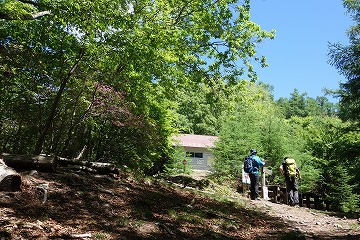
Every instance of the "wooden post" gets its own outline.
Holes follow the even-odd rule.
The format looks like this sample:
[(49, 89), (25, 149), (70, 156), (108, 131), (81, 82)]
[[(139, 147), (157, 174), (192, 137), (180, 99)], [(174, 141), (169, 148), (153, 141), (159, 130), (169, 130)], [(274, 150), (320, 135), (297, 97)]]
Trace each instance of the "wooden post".
[(268, 187), (267, 189), (265, 178), (265, 174), (264, 167), (261, 167), (261, 176), (262, 180), (261, 183), (262, 181), (261, 187), (262, 191), (262, 195), (263, 199), (267, 200), (269, 199), (268, 196)]
[(330, 209), (330, 201), (325, 200), (326, 208), (327, 211), (331, 210)]
[(306, 204), (307, 208), (310, 208), (310, 195), (306, 195)]
[(319, 198), (319, 196), (315, 195), (314, 196), (314, 208), (317, 209), (321, 209), (321, 202)]
[(288, 193), (286, 187), (280, 187), (280, 200), (281, 198), (284, 204), (288, 204)]
[(186, 167), (187, 161), (185, 158), (182, 162), (183, 166), (183, 171), (185, 174), (186, 171)]
[[(276, 185), (269, 185), (271, 186), (267, 186), (268, 190), (268, 193), (269, 199), (276, 203), (280, 202), (279, 201), (279, 187)], [(271, 195), (270, 193), (271, 191)]]

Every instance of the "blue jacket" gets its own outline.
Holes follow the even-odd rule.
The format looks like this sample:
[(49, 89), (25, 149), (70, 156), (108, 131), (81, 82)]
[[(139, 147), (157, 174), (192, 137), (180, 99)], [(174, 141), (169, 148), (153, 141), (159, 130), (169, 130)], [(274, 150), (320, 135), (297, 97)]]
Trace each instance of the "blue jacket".
[(255, 174), (259, 174), (259, 171), (260, 167), (265, 165), (265, 162), (261, 161), (261, 160), (258, 156), (254, 155), (249, 156), (253, 159), (253, 167), (251, 171), (251, 173)]

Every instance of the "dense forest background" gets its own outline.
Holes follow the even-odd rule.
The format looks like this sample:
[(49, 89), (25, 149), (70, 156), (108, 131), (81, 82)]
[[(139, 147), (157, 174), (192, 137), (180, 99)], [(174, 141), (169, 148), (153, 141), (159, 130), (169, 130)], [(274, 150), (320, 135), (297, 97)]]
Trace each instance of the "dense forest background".
[(330, 102), (325, 95), (314, 99), (294, 89), (289, 98), (273, 99), (272, 87), (260, 81), (253, 69), (254, 63), (266, 67), (266, 57), (258, 55), (256, 49), (261, 42), (275, 38), (275, 31), (267, 32), (250, 20), (251, 8), (250, 0), (241, 1), (231, 0), (214, 1), (210, 0), (177, 1), (167, 0), (90, 0), (36, 1), (0, 0), (0, 151), (4, 153), (25, 154), (46, 154), (74, 159), (81, 153), (85, 160), (111, 162), (128, 169), (150, 175), (176, 171), (182, 160), (171, 144), (171, 136), (179, 132), (220, 136), (220, 140), (214, 150), (216, 157), (214, 172), (216, 178), (238, 178), (243, 156), (254, 146), (275, 174), (267, 181), (279, 184), (282, 180), (276, 171), (284, 156), (290, 156), (296, 159), (302, 173), (301, 190), (315, 192), (330, 200), (341, 211), (358, 211), (360, 192), (360, 136), (359, 131), (360, 93), (359, 41), (360, 1), (343, 0), (344, 5), (355, 22), (348, 32), (350, 45), (346, 46), (336, 43), (329, 44), (329, 63), (347, 78), (347, 82), (340, 85), (338, 90), (326, 92), (338, 97), (339, 103)]

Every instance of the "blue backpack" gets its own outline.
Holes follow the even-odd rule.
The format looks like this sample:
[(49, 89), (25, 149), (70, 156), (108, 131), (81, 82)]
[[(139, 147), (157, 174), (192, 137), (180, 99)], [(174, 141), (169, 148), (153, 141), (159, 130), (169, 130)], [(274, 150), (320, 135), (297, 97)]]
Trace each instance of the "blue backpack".
[(251, 156), (246, 156), (244, 159), (244, 172), (246, 173), (250, 173), (253, 168), (253, 160)]

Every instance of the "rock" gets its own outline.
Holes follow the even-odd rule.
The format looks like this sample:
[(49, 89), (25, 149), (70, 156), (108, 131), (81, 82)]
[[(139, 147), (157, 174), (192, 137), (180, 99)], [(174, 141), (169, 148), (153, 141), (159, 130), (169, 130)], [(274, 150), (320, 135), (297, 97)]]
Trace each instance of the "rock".
[(334, 224), (334, 227), (342, 229), (344, 228), (339, 224)]

